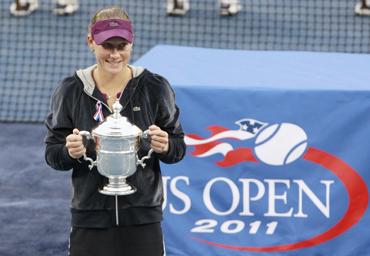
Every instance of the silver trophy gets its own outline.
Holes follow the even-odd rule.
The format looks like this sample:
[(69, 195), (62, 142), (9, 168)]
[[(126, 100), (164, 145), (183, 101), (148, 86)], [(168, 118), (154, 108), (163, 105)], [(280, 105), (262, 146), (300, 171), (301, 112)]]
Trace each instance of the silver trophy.
[(113, 114), (107, 117), (107, 120), (101, 124), (91, 132), (85, 131), (80, 131), (81, 135), (94, 140), (96, 144), (97, 157), (95, 161), (84, 154), (84, 159), (91, 163), (89, 166), (90, 170), (96, 165), (100, 174), (108, 178), (109, 180), (108, 184), (102, 189), (99, 192), (106, 195), (112, 195), (116, 196), (121, 195), (128, 195), (135, 192), (136, 188), (126, 182), (126, 178), (135, 173), (138, 165), (145, 167), (144, 161), (150, 157), (154, 149), (150, 149), (147, 155), (138, 160), (137, 153), (140, 140), (148, 137), (147, 132), (142, 132), (142, 130), (128, 121), (127, 118), (120, 114), (122, 107), (118, 100), (113, 105)]

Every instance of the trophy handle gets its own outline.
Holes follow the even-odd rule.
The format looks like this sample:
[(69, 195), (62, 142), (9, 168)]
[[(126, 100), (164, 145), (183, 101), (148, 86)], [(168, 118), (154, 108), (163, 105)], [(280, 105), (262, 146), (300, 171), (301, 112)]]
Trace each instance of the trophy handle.
[(150, 149), (147, 155), (143, 157), (140, 159), (138, 159), (137, 164), (137, 165), (141, 165), (144, 169), (146, 165), (144, 162), (145, 160), (150, 158), (152, 153), (153, 153), (154, 150), (152, 149)]
[[(84, 153), (83, 158), (86, 161), (90, 162), (90, 166), (89, 164), (88, 166), (91, 171), (93, 167), (97, 165), (97, 161), (94, 161), (92, 158), (88, 157), (87, 157), (86, 153)], [(86, 139), (91, 139), (95, 140), (94, 139), (92, 136), (90, 132), (86, 131), (80, 131), (79, 134), (84, 137), (86, 137)]]
[[(144, 162), (144, 161), (150, 158), (152, 153), (153, 153), (153, 149), (150, 149), (148, 152), (148, 154), (140, 159), (137, 158), (137, 165), (141, 165), (144, 169), (146, 165)], [(147, 140), (149, 143), (151, 139), (149, 135), (149, 130), (145, 130), (141, 135), (141, 139), (144, 139)]]

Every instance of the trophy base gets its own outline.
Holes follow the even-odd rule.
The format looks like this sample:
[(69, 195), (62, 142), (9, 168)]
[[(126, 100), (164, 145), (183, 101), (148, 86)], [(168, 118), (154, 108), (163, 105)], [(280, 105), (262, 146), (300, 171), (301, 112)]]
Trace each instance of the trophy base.
[(100, 190), (98, 191), (102, 194), (107, 195), (118, 196), (125, 195), (129, 195), (135, 193), (137, 190), (134, 186), (127, 184), (125, 178), (121, 178), (120, 176), (119, 180), (109, 178), (109, 183)]

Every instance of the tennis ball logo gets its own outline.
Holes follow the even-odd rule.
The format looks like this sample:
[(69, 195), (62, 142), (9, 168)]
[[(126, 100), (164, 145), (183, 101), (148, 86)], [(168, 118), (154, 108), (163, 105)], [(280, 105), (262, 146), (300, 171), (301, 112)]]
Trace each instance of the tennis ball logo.
[(300, 127), (294, 124), (288, 123), (284, 123), (280, 124), (274, 124), (262, 130), (258, 135), (255, 141), (256, 145), (254, 149), (255, 154), (259, 160), (267, 164), (277, 166), (288, 164), (298, 159), (305, 151), (307, 147), (307, 136), (304, 130)]

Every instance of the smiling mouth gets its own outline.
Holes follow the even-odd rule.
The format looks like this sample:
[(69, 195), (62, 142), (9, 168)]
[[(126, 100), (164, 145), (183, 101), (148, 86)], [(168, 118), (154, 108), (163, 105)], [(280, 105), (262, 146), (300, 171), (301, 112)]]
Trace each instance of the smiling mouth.
[(122, 63), (122, 61), (105, 61), (108, 63), (112, 65), (117, 65)]

